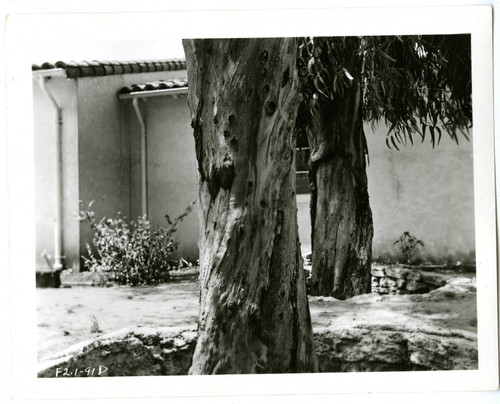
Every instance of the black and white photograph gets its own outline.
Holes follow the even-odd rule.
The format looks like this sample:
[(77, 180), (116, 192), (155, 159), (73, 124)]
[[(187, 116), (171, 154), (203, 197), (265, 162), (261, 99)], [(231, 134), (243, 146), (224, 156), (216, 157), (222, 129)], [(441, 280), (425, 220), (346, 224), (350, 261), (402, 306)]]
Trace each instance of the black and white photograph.
[(494, 159), (491, 8), (478, 6), (383, 9), (202, 11), (108, 14), (19, 15), (7, 24), (6, 73), (8, 116), (9, 260), (12, 343), (12, 387), (18, 398), (52, 399), (262, 395), (493, 390), (498, 388), (498, 294)]

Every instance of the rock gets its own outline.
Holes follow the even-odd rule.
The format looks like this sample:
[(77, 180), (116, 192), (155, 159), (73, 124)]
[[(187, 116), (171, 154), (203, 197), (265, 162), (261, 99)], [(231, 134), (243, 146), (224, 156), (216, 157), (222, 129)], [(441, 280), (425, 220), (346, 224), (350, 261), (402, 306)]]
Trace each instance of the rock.
[(169, 271), (169, 275), (171, 276), (171, 281), (182, 281), (196, 279), (199, 277), (199, 267), (194, 267), (190, 266), (192, 267), (187, 267), (187, 269), (180, 269)]
[(385, 272), (386, 276), (398, 279), (406, 279), (408, 275), (411, 271), (409, 269), (399, 266), (390, 266), (385, 269)]
[[(419, 293), (426, 293), (439, 287), (444, 286), (445, 282), (441, 274), (434, 274), (427, 271), (424, 275), (415, 269), (399, 265), (382, 266), (378, 265), (372, 269), (372, 291), (383, 294), (395, 294), (399, 290), (404, 290), (404, 293), (418, 294)], [(381, 290), (376, 287), (377, 285), (384, 289)]]
[(429, 291), (430, 289), (428, 285), (424, 282), (423, 281), (422, 275), (418, 272), (414, 271), (408, 273), (406, 280), (407, 282), (406, 286), (406, 290), (411, 293), (425, 293)]
[(422, 281), (428, 285), (430, 290), (436, 289), (445, 285), (446, 281), (438, 274), (434, 274), (424, 273), (426, 274), (422, 274)]
[(463, 277), (459, 278), (455, 278), (449, 279), (446, 283), (450, 285), (469, 286), (475, 286), (476, 285), (475, 278), (468, 278)]
[(315, 345), (321, 372), (373, 371), (396, 370), (401, 370), (397, 365), (404, 362), (405, 353), (406, 347), (401, 334), (392, 334), (376, 335), (369, 330), (355, 329), (338, 330), (332, 327), (315, 333)]
[(477, 343), (475, 340), (469, 341), (457, 335), (456, 337), (437, 337), (422, 333), (416, 333), (408, 335), (408, 344), (409, 358), (410, 362), (416, 365), (423, 366), (432, 370), (442, 369), (446, 370), (461, 369), (477, 369), (478, 365), (478, 360)]
[(389, 289), (386, 287), (379, 287), (378, 289), (378, 293), (381, 294), (387, 294), (389, 293)]
[(428, 298), (431, 300), (437, 300), (454, 298), (469, 294), (476, 292), (476, 284), (469, 279), (467, 283), (464, 277), (460, 280), (457, 279), (457, 283), (453, 278), (449, 283), (442, 287), (434, 290), (428, 293)]
[(108, 334), (91, 341), (80, 343), (61, 353), (46, 359), (39, 364), (38, 377), (56, 377), (56, 372), (61, 378), (61, 369), (67, 368), (69, 372), (74, 372), (76, 368), (82, 370), (73, 376), (84, 377), (88, 375), (83, 369), (101, 366), (108, 369), (99, 376), (179, 375), (187, 374), (192, 360), (196, 339), (196, 332), (192, 330), (181, 330), (174, 328), (149, 328), (135, 327)]
[(396, 287), (397, 284), (395, 280), (388, 278), (382, 278), (379, 283), (381, 287), (388, 287), (386, 288)]
[(414, 282), (421, 281), (422, 279), (422, 275), (420, 272), (414, 271), (410, 271), (406, 276), (407, 283), (408, 282), (412, 281)]
[(340, 300), (330, 296), (308, 296), (309, 303), (310, 302), (315, 302), (313, 301), (322, 302), (337, 302)]
[(372, 267), (371, 272), (372, 276), (375, 277), (385, 277), (385, 275), (384, 268), (376, 267)]
[(314, 337), (321, 372), (395, 371), (477, 369), (478, 364), (477, 347), (477, 340), (455, 335), (450, 335), (434, 329), (418, 332), (402, 329), (391, 329), (385, 326), (378, 329), (372, 327), (368, 328), (360, 327), (348, 329), (339, 329), (331, 326), (326, 329), (316, 330)]
[(427, 284), (423, 282), (411, 280), (412, 281), (407, 282), (406, 289), (408, 292), (417, 294), (418, 293), (426, 293), (430, 290)]

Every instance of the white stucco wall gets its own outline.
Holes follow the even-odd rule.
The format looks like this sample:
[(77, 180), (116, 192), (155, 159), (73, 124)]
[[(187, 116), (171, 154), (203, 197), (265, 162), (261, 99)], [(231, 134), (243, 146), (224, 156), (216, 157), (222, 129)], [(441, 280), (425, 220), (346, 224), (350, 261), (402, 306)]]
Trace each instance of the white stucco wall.
[[(414, 255), (425, 261), (437, 263), (475, 262), (475, 251), (472, 141), (468, 142), (464, 137), (459, 137), (460, 145), (456, 145), (444, 132), (441, 143), (433, 149), (428, 139), (422, 144), (418, 138), (414, 145), (401, 146), (399, 151), (388, 149), (385, 143), (386, 127), (382, 125), (372, 130), (370, 125), (365, 125), (370, 157), (370, 163), (367, 169), (368, 183), (374, 230), (373, 245), (373, 256), (375, 260), (402, 260), (398, 245), (393, 244), (406, 230), (426, 244)], [(310, 252), (310, 240), (309, 195), (298, 195), (298, 221), (300, 238), (304, 255)]]
[(297, 219), (299, 231), (299, 237), (301, 245), (301, 251), (303, 256), (310, 255), (312, 251), (311, 238), (311, 229), (310, 206), (310, 194), (297, 194), (296, 198), (297, 204)]
[[(130, 144), (131, 129), (127, 126), (135, 124), (135, 118), (131, 109), (118, 99), (117, 94), (120, 88), (134, 84), (139, 84), (157, 80), (165, 80), (186, 77), (186, 71), (168, 71), (160, 72), (94, 77), (77, 78), (78, 106), (79, 148), (79, 188), (80, 198), (85, 205), (92, 200), (96, 201), (93, 206), (97, 218), (115, 216), (119, 211), (129, 217), (134, 217), (131, 207), (131, 199), (135, 190), (131, 189), (131, 185), (136, 186), (131, 181), (132, 170), (130, 157), (135, 153), (135, 146)], [(80, 249), (84, 253), (86, 244), (92, 240), (92, 230), (83, 223), (80, 228)]]
[(473, 141), (469, 142), (460, 134), (458, 147), (443, 130), (442, 142), (433, 149), (428, 138), (423, 144), (417, 139), (414, 145), (401, 146), (400, 151), (388, 149), (385, 143), (386, 129), (382, 125), (372, 132), (370, 126), (365, 126), (370, 154), (370, 164), (367, 170), (369, 192), (374, 224), (373, 254), (375, 258), (389, 258), (399, 253), (398, 247), (392, 245), (405, 230), (425, 242), (425, 247), (420, 249), (423, 260), (442, 261), (475, 261), (474, 206), (473, 154)]
[[(191, 202), (197, 199), (196, 161), (195, 156), (194, 140), (190, 123), (190, 115), (186, 95), (176, 99), (170, 96), (151, 98), (139, 104), (148, 129), (147, 143), (148, 199), (148, 212), (151, 222), (158, 226), (168, 226), (164, 217), (166, 213), (173, 219), (180, 215)], [(130, 199), (131, 203), (130, 216), (136, 219), (141, 213), (141, 200), (140, 127), (131, 106), (131, 101), (126, 101), (126, 109), (123, 114), (128, 118), (128, 126), (130, 130), (131, 160), (131, 194)], [(175, 256), (193, 260), (198, 259), (198, 226), (197, 205), (178, 227), (174, 237), (180, 242), (178, 250)]]

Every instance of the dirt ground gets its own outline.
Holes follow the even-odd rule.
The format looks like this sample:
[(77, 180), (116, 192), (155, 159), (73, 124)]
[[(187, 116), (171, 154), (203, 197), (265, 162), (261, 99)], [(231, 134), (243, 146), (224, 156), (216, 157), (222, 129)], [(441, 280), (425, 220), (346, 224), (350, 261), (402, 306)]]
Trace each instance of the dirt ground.
[[(75, 284), (57, 289), (37, 289), (38, 358), (41, 359), (69, 347), (78, 342), (89, 340), (102, 334), (135, 325), (170, 327), (196, 327), (198, 315), (198, 280), (186, 280), (153, 287), (129, 287), (125, 286), (95, 287)], [(353, 328), (357, 326), (372, 327), (376, 329), (431, 329), (435, 332), (464, 334), (475, 336), (477, 332), (476, 295), (475, 289), (457, 293), (454, 289), (444, 288), (422, 295), (388, 295), (368, 294), (341, 301), (332, 298), (310, 297), (309, 302), (313, 327), (326, 327), (333, 324), (339, 327)], [(463, 278), (464, 274), (457, 275)]]

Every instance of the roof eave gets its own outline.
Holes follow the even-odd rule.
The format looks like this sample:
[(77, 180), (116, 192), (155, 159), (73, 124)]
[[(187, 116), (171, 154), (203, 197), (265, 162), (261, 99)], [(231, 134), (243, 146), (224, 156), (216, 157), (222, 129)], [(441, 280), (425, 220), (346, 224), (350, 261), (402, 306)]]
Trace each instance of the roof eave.
[(67, 77), (65, 69), (60, 68), (57, 68), (53, 69), (49, 69), (33, 70), (32, 73), (33, 77)]
[(179, 87), (181, 88), (164, 89), (144, 91), (139, 91), (128, 93), (120, 94), (118, 95), (119, 99), (147, 98), (153, 97), (178, 95), (187, 94), (188, 92), (188, 87)]

